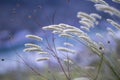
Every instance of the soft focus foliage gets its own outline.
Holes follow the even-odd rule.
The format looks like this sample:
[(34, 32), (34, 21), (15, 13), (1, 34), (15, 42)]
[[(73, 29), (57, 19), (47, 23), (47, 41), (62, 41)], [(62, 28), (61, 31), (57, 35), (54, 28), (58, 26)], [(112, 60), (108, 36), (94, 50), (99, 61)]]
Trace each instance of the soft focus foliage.
[[(48, 35), (49, 33), (49, 37), (47, 36), (42, 37), (42, 34), (41, 36), (33, 35), (29, 34), (25, 37), (28, 38), (28, 43), (25, 43), (24, 55), (25, 54), (37, 54), (37, 60), (36, 57), (32, 56), (37, 63), (46, 63), (43, 68), (39, 68), (33, 64), (29, 64), (26, 58), (26, 60), (22, 58), (22, 56), (17, 53), (16, 52), (17, 56), (23, 61), (17, 61), (21, 64), (23, 64), (28, 68), (22, 69), (20, 69), (19, 65), (18, 68), (13, 72), (14, 71), (9, 71), (8, 73), (4, 75), (4, 74), (0, 76), (0, 79), (5, 80), (10, 80), (8, 79), (15, 80), (43, 80), (120, 80), (120, 60), (119, 47), (120, 45), (118, 44), (120, 40), (117, 35), (117, 31), (119, 32), (120, 28), (120, 24), (115, 20), (112, 17), (116, 16), (120, 19), (120, 11), (107, 3), (106, 1), (102, 0), (88, 0), (94, 3), (94, 8), (95, 6), (96, 10), (101, 11), (107, 13), (111, 16), (113, 16), (104, 20), (104, 21), (114, 27), (116, 29), (113, 29), (108, 26), (106, 28), (106, 32), (104, 36), (102, 33), (97, 32), (94, 34), (95, 38), (99, 39), (98, 41), (94, 40), (90, 35), (89, 33), (100, 24), (100, 20), (104, 19), (103, 18), (100, 14), (96, 13), (91, 13), (83, 12), (81, 11), (77, 13), (77, 18), (79, 18), (80, 28), (76, 27), (75, 26), (63, 23), (49, 25), (47, 26), (43, 26), (41, 29), (41, 33), (42, 31), (44, 35)], [(95, 57), (95, 60), (89, 61), (88, 60), (89, 64), (85, 65), (83, 65), (79, 64), (77, 59), (78, 58), (72, 57), (76, 55), (80, 60), (81, 58), (82, 57), (86, 60), (87, 60), (87, 58), (82, 56), (80, 57), (77, 55), (80, 55), (77, 45), (84, 45), (85, 49), (89, 52), (89, 57), (91, 58)], [(60, 41), (61, 45), (56, 44), (57, 40), (61, 39), (61, 38), (66, 41)], [(113, 49), (112, 43), (116, 43), (117, 47)], [(119, 5), (119, 0), (113, 0), (111, 1), (118, 3)], [(29, 40), (33, 40), (30, 43)], [(2, 62), (5, 59), (1, 59)], [(107, 39), (106, 36), (110, 38)], [(17, 75), (16, 77), (13, 75)]]

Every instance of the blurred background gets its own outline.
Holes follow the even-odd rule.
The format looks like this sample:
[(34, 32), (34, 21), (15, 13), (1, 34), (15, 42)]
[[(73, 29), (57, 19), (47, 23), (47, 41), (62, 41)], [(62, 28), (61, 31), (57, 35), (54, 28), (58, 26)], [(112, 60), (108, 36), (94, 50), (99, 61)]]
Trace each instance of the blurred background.
[[(76, 26), (76, 27), (80, 27), (80, 24), (78, 23), (79, 19), (76, 17), (77, 13), (77, 12), (81, 11), (89, 13), (94, 13), (94, 12), (99, 14), (103, 17), (101, 21), (100, 19), (100, 24), (94, 29), (90, 32), (89, 33), (92, 38), (96, 40), (98, 38), (96, 38), (92, 35), (97, 32), (99, 32), (102, 34), (104, 34), (106, 30), (106, 27), (110, 26), (111, 28), (111, 25), (106, 22), (105, 19), (107, 18), (111, 18), (117, 21), (120, 20), (116, 17), (114, 17), (114, 18), (102, 12), (96, 11), (96, 10), (93, 3), (88, 0), (0, 0), (0, 80), (33, 80), (33, 79), (28, 79), (29, 73), (30, 74), (32, 74), (30, 71), (29, 66), (26, 65), (26, 63), (28, 64), (34, 68), (39, 70), (43, 70), (41, 69), (47, 64), (43, 62), (36, 62), (35, 60), (38, 56), (39, 55), (26, 53), (23, 52), (24, 46), (25, 43), (30, 42), (29, 40), (25, 38), (25, 35), (30, 34), (41, 35), (39, 36), (45, 37), (45, 36), (41, 30), (42, 27), (47, 25), (63, 23)], [(84, 46), (80, 45), (75, 45), (77, 46), (76, 51), (77, 49), (79, 54), (74, 55), (74, 59), (82, 65), (87, 65), (97, 57), (94, 57), (89, 59), (89, 53), (90, 53)], [(112, 2), (111, 0), (106, 0), (109, 4), (118, 9), (120, 9), (120, 5)], [(62, 40), (63, 39), (57, 39), (58, 43), (57, 41), (58, 46)], [(113, 44), (113, 48), (115, 46), (114, 42)], [(54, 68), (55, 66), (57, 64), (54, 64)], [(38, 80), (39, 79), (35, 79), (34, 80)]]

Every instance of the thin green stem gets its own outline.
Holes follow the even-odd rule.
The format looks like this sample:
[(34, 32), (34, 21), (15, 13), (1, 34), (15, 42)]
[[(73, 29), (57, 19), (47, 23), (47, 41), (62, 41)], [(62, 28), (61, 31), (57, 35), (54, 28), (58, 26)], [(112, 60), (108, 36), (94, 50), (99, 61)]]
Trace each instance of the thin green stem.
[(103, 53), (102, 56), (100, 63), (98, 67), (98, 71), (96, 76), (94, 80), (97, 80), (101, 69), (103, 61)]

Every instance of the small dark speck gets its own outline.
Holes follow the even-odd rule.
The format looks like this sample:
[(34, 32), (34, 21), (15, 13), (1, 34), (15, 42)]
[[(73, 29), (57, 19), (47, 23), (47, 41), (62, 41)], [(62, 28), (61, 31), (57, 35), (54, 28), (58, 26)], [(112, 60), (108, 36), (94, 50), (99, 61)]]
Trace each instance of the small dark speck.
[(100, 50), (102, 50), (102, 47), (99, 47)]
[(1, 61), (4, 61), (4, 59), (1, 59)]
[(108, 41), (108, 44), (110, 44), (110, 41)]

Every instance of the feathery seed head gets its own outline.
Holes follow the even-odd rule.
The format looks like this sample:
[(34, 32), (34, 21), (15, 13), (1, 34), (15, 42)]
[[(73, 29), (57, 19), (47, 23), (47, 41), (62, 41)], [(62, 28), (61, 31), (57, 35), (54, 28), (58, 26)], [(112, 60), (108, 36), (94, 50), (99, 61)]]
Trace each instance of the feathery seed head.
[(73, 34), (79, 33), (77, 34), (82, 34), (84, 32), (82, 30), (78, 29), (66, 29), (62, 32), (66, 33)]
[(26, 42), (25, 47), (30, 47), (41, 48), (40, 46), (32, 43), (27, 43)]
[(60, 28), (69, 29), (73, 29), (73, 26), (72, 26), (65, 24), (62, 23), (58, 25), (62, 27)]
[[(84, 18), (83, 18), (80, 20), (88, 23), (89, 23), (89, 24), (92, 28), (94, 26), (94, 22), (88, 19)], [(80, 23), (80, 22), (79, 21), (79, 23)]]
[(113, 2), (120, 3), (120, 0), (112, 0)]
[(86, 28), (91, 28), (92, 24), (88, 23), (89, 22), (83, 21), (82, 20), (78, 22), (81, 24), (83, 24), (81, 25), (88, 27)]
[(106, 20), (116, 28), (120, 30), (120, 24), (117, 23), (111, 19), (108, 19)]
[(27, 35), (24, 37), (32, 39), (39, 41), (42, 41), (43, 39), (41, 37), (34, 35)]
[(57, 47), (57, 50), (60, 51), (70, 53), (74, 53), (72, 54), (76, 53), (76, 51), (63, 47)]
[(91, 17), (89, 14), (82, 12), (78, 12), (77, 17), (80, 18), (84, 18), (88, 19), (92, 21), (96, 21), (95, 18)]
[(89, 15), (95, 18), (101, 19), (102, 18), (99, 14), (93, 13), (92, 13)]
[(74, 45), (70, 43), (66, 42), (64, 42), (64, 46), (66, 46), (73, 47)]
[(42, 51), (42, 49), (33, 47), (34, 48), (27, 48), (22, 51), (26, 52), (37, 52)]
[(97, 10), (105, 12), (110, 14), (111, 15), (115, 15), (119, 17), (120, 17), (120, 11), (116, 9), (115, 8), (108, 5), (99, 4), (95, 4), (95, 6)]
[(110, 32), (115, 35), (115, 34), (114, 30), (108, 27), (107, 26), (107, 31)]
[(60, 25), (49, 25), (51, 26), (46, 26), (41, 29), (46, 30), (59, 30), (57, 31), (62, 30), (59, 26)]
[(51, 32), (54, 34), (59, 34), (63, 32), (59, 30), (59, 31), (58, 31), (55, 30)]
[(59, 34), (59, 37), (64, 37), (69, 38), (73, 38), (73, 36), (66, 33), (63, 33)]
[(42, 58), (38, 58), (37, 61), (45, 61), (51, 59), (48, 57), (40, 57)]
[(100, 33), (96, 33), (96, 37), (101, 38), (99, 39), (104, 39), (104, 38)]
[(48, 54), (48, 52), (40, 51), (36, 53), (40, 54)]
[(90, 31), (90, 29), (89, 28), (84, 26), (80, 26), (80, 28), (86, 31)]
[(109, 5), (108, 3), (103, 0), (90, 0), (90, 1), (98, 4)]

